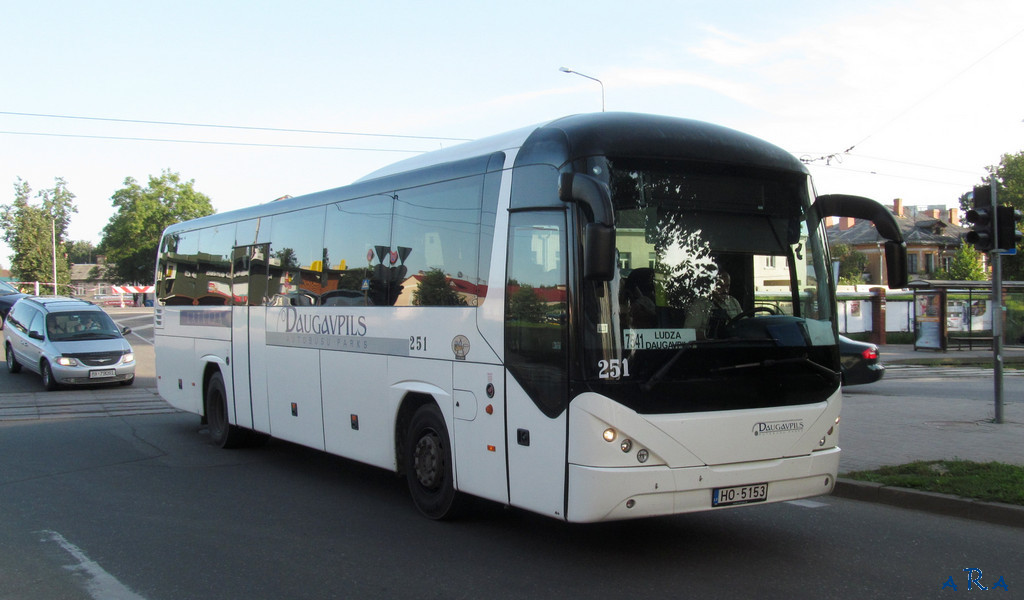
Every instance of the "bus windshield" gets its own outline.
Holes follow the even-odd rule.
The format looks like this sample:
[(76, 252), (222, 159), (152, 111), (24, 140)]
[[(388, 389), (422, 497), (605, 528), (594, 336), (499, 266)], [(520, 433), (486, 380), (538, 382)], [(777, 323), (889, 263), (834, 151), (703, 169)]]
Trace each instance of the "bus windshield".
[(718, 165), (630, 160), (610, 160), (609, 180), (615, 214), (618, 275), (610, 282), (585, 282), (583, 300), (586, 317), (583, 336), (587, 387), (608, 395), (640, 413), (674, 413), (790, 405), (825, 401), (839, 386), (837, 337), (833, 318), (826, 245), (822, 227), (809, 209), (812, 194), (807, 175)]

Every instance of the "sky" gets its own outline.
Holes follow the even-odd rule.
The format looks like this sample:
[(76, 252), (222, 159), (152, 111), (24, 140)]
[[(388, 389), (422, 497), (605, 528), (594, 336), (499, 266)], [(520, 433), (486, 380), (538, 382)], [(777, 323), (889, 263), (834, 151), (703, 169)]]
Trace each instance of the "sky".
[[(38, 192), (62, 177), (77, 198), (68, 238), (98, 243), (114, 211), (109, 198), (131, 177), (142, 183), (168, 169), (193, 182), (219, 212), (345, 185), (380, 167), (423, 152), (568, 115), (602, 110), (602, 87), (595, 81), (558, 70), (562, 66), (601, 80), (607, 110), (660, 114), (708, 121), (761, 137), (807, 161), (818, 193), (855, 193), (889, 204), (954, 206), (1004, 155), (1024, 151), (1024, 3), (1019, 0), (898, 0), (843, 3), (801, 1), (517, 1), (509, 3), (315, 0), (259, 1), (0, 1), (0, 185), (0, 204), (11, 204), (19, 177)], [(10, 250), (0, 243), (0, 267), (10, 267)]]

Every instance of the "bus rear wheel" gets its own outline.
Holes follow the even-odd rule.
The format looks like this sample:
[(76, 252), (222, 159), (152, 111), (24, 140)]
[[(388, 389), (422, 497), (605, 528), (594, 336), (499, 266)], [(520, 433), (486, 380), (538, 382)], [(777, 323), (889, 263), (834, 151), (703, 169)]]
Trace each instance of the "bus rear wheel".
[(245, 440), (245, 430), (230, 424), (228, 417), (226, 393), (222, 375), (218, 372), (212, 375), (207, 385), (205, 399), (205, 410), (211, 443), (222, 448), (234, 448), (242, 446)]
[(450, 438), (441, 412), (435, 404), (430, 403), (422, 406), (414, 413), (406, 433), (405, 454), (405, 473), (409, 489), (415, 505), (424, 516), (437, 520), (452, 519), (458, 512), (458, 494), (454, 486)]

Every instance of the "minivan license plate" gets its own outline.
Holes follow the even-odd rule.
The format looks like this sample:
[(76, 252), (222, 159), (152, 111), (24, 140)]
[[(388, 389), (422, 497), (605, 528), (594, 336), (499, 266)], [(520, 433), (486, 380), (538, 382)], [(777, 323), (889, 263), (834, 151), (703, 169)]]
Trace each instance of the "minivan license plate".
[(116, 376), (116, 370), (112, 369), (106, 369), (102, 370), (94, 370), (90, 371), (89, 375), (90, 379), (104, 378), (108, 378)]
[(724, 488), (715, 488), (713, 491), (712, 506), (721, 506), (742, 504), (765, 501), (767, 497), (767, 483), (749, 485)]

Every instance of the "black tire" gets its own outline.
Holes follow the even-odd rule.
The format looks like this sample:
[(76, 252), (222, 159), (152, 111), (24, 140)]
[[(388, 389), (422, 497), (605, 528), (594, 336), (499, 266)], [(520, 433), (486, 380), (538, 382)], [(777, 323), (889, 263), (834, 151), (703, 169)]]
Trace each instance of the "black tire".
[(5, 355), (8, 371), (13, 374), (21, 371), (22, 366), (17, 360), (10, 344), (9, 343), (5, 345)]
[(431, 403), (420, 407), (413, 416), (406, 433), (404, 452), (405, 475), (414, 504), (423, 515), (433, 520), (446, 520), (456, 516), (459, 508), (459, 495), (454, 486), (450, 438), (441, 412), (435, 404)]
[(223, 448), (236, 448), (245, 444), (245, 430), (230, 424), (228, 420), (227, 399), (222, 375), (218, 372), (211, 377), (207, 385), (205, 399), (205, 410), (211, 444)]
[(46, 360), (41, 363), (40, 373), (44, 387), (48, 391), (54, 391), (59, 388), (59, 384), (53, 374), (50, 365)]

